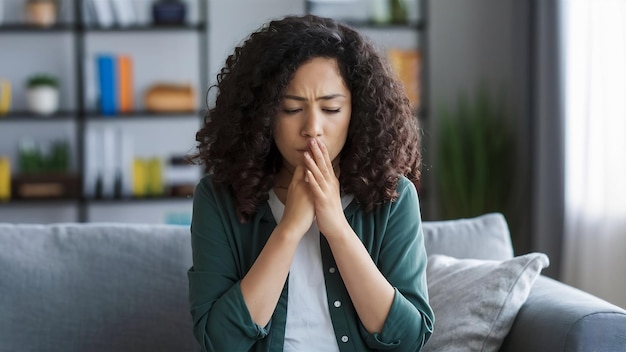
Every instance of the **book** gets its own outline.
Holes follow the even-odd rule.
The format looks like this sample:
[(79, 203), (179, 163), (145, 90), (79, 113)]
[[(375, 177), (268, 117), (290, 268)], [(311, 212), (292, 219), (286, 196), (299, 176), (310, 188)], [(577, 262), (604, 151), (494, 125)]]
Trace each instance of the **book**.
[(121, 27), (127, 27), (136, 24), (136, 17), (134, 12), (134, 8), (131, 3), (133, 1), (127, 0), (110, 0), (110, 3), (114, 17), (115, 23)]
[(138, 198), (143, 197), (147, 195), (147, 163), (145, 159), (141, 158), (135, 157), (132, 162), (132, 192), (133, 196)]
[(98, 185), (98, 180), (101, 179), (102, 172), (101, 168), (102, 152), (102, 134), (94, 128), (90, 128), (86, 131), (85, 140), (84, 165), (83, 188), (83, 194), (88, 198), (96, 198), (101, 196), (100, 192), (101, 190)]
[(82, 5), (83, 24), (89, 27), (91, 27), (95, 25), (99, 25), (94, 0), (85, 0), (84, 5), (83, 7)]
[(112, 6), (110, 0), (88, 0), (92, 4), (87, 6), (90, 6), (93, 8), (97, 22), (98, 25), (105, 28), (113, 26), (115, 22)]
[(97, 56), (97, 64), (100, 94), (100, 112), (104, 115), (115, 115), (118, 111), (118, 95), (117, 90), (118, 86), (117, 81), (117, 61), (115, 57), (111, 55), (102, 54)]
[(121, 55), (117, 57), (118, 95), (119, 107), (118, 111), (121, 113), (127, 113), (133, 111), (134, 105), (133, 73), (132, 58), (127, 55)]
[(116, 142), (116, 131), (111, 127), (106, 127), (101, 130), (102, 136), (102, 142), (101, 146), (102, 150), (101, 154), (102, 158), (101, 162), (102, 168), (102, 198), (114, 198), (115, 194), (115, 189), (117, 158), (117, 154), (116, 150), (119, 146)]
[(133, 139), (131, 133), (121, 127), (116, 130), (116, 141), (115, 145), (116, 149), (116, 156), (115, 160), (116, 164), (115, 169), (116, 197), (131, 197), (133, 194), (133, 177), (132, 173), (133, 169), (133, 158), (134, 150)]
[(163, 195), (164, 191), (162, 164), (162, 162), (158, 157), (153, 157), (147, 160), (147, 190), (149, 195), (154, 196), (159, 196)]
[(391, 48), (386, 51), (391, 65), (405, 89), (406, 94), (411, 104), (412, 109), (415, 110), (420, 106), (420, 92), (421, 70), (421, 53), (416, 50), (410, 50)]
[(4, 156), (0, 156), (0, 201), (9, 201), (11, 197), (11, 172), (10, 161), (8, 157)]
[(0, 79), (0, 116), (7, 114), (10, 110), (11, 104), (11, 81), (4, 79)]

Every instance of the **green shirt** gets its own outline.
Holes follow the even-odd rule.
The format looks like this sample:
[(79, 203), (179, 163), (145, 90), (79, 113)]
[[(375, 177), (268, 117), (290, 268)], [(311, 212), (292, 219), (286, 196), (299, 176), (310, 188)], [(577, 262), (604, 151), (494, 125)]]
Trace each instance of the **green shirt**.
[[(210, 175), (200, 181), (195, 190), (191, 231), (193, 255), (193, 267), (188, 271), (190, 303), (195, 335), (204, 351), (230, 352), (245, 351), (283, 351), (288, 289), (287, 281), (268, 326), (262, 327), (254, 323), (242, 296), (240, 282), (255, 261), (276, 225), (268, 203), (264, 201), (252, 219), (242, 224), (236, 216), (233, 194), (225, 187), (214, 184)], [(320, 236), (323, 267), (329, 309), (335, 335), (340, 351), (418, 351), (428, 339), (433, 329), (434, 315), (429, 305), (426, 281), (426, 258), (417, 193), (412, 183), (407, 178), (401, 178), (397, 188), (399, 199), (376, 207), (372, 212), (365, 213), (355, 199), (343, 210), (346, 218), (367, 249), (377, 267), (395, 289), (393, 302), (381, 332), (369, 334), (362, 326), (338, 271), (329, 246), (324, 237)]]

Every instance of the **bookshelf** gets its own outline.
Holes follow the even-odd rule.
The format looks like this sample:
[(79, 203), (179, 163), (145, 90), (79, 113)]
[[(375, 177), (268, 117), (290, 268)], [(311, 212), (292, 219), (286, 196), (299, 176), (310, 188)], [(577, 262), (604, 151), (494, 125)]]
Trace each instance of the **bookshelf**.
[[(101, 26), (87, 7), (89, 0), (61, 0), (57, 21), (52, 27), (42, 28), (25, 23), (18, 11), (5, 11), (4, 19), (0, 26), (0, 46), (9, 54), (0, 59), (0, 66), (14, 65), (15, 70), (0, 70), (0, 79), (11, 81), (13, 97), (11, 110), (0, 118), (0, 155), (9, 156), (14, 179), (19, 169), (18, 147), (25, 137), (44, 146), (59, 138), (68, 141), (70, 152), (70, 164), (66, 174), (75, 178), (76, 182), (69, 186), (73, 191), (59, 196), (30, 197), (18, 196), (14, 189), (10, 199), (0, 200), (0, 221), (11, 221), (10, 215), (20, 211), (35, 215), (45, 208), (49, 215), (42, 216), (40, 222), (108, 220), (97, 212), (106, 213), (107, 208), (149, 204), (184, 203), (185, 208), (189, 208), (190, 192), (139, 196), (132, 194), (87, 194), (85, 184), (87, 177), (87, 139), (91, 131), (114, 130), (126, 130), (133, 140), (133, 157), (158, 158), (164, 162), (171, 157), (187, 154), (192, 148), (195, 132), (200, 125), (207, 85), (208, 55), (207, 0), (187, 0), (187, 20), (182, 24), (156, 25), (147, 20), (125, 26)], [(99, 53), (127, 54), (133, 59), (134, 107), (128, 112), (105, 115), (99, 111), (96, 58)], [(60, 78), (60, 109), (51, 116), (41, 117), (28, 112), (23, 84), (29, 74), (41, 71), (49, 72)], [(182, 112), (150, 112), (143, 104), (144, 93), (151, 85), (164, 82), (191, 85), (195, 93), (193, 110)], [(42, 176), (42, 182), (51, 181), (53, 177)]]

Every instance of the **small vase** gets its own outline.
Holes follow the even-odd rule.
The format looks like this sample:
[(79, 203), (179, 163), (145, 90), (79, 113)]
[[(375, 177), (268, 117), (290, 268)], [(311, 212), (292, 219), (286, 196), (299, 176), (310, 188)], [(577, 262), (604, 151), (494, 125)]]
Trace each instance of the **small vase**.
[(56, 4), (52, 1), (37, 1), (35, 2), (28, 2), (25, 9), (26, 11), (26, 18), (28, 23), (34, 25), (42, 27), (48, 27), (54, 25), (56, 21)]
[(153, 20), (154, 24), (159, 25), (182, 25), (185, 23), (186, 13), (186, 4), (179, 0), (161, 0), (153, 4)]
[(36, 114), (44, 116), (48, 116), (54, 113), (58, 110), (59, 102), (59, 94), (57, 88), (48, 86), (41, 86), (37, 87), (29, 88), (27, 92), (27, 100), (30, 111)]

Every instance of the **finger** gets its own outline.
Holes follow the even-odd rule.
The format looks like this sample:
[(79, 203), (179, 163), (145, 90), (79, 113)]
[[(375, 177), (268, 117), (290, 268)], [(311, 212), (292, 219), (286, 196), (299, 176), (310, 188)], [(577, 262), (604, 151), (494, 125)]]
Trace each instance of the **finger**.
[(319, 168), (324, 174), (328, 174), (329, 169), (326, 160), (329, 159), (327, 151), (323, 143), (313, 138), (310, 143), (310, 147), (313, 157)]
[(304, 166), (299, 165), (295, 167), (294, 173), (291, 182), (291, 184), (295, 184), (301, 180), (303, 180), (304, 179), (306, 170)]
[(309, 187), (314, 197), (318, 197), (323, 195), (323, 192), (317, 180), (314, 176), (311, 170), (306, 170), (306, 176), (309, 181), (308, 180)]
[(325, 144), (321, 142), (316, 143), (318, 144), (323, 155), (325, 164), (327, 170), (333, 170), (333, 176), (334, 174), (334, 168), (332, 164), (332, 161), (328, 152), (327, 148)]
[(307, 168), (307, 171), (311, 173), (311, 177), (317, 178), (317, 180), (323, 180), (324, 176), (322, 172), (319, 167), (319, 166), (313, 158), (310, 152), (308, 152), (308, 151), (304, 153), (305, 164)]

